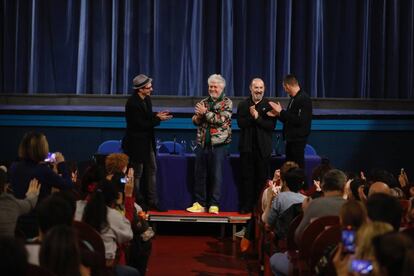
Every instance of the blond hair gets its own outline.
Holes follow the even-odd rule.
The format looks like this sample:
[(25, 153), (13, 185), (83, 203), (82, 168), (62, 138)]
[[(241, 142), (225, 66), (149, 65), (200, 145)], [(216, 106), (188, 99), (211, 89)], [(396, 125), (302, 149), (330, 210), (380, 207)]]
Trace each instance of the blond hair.
[(21, 159), (25, 160), (29, 160), (33, 161), (37, 163), (41, 162), (47, 157), (49, 150), (49, 145), (45, 135), (43, 133), (33, 132), (27, 132), (24, 136), (20, 143), (18, 151), (18, 155)]
[(375, 254), (373, 245), (372, 240), (376, 237), (384, 234), (393, 231), (393, 226), (388, 223), (376, 221), (372, 221), (374, 222), (369, 222), (362, 225), (357, 232), (357, 241), (356, 258), (358, 259), (375, 260)]

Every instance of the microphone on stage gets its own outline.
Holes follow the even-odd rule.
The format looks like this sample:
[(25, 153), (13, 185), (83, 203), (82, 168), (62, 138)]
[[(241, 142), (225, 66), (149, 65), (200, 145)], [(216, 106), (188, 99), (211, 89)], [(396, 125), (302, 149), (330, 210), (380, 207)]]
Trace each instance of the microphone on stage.
[(277, 156), (281, 156), (281, 154), (279, 152), (279, 147), (280, 135), (277, 135), (276, 139), (275, 154)]
[(172, 154), (177, 154), (176, 149), (176, 137), (174, 134), (173, 141), (173, 150)]

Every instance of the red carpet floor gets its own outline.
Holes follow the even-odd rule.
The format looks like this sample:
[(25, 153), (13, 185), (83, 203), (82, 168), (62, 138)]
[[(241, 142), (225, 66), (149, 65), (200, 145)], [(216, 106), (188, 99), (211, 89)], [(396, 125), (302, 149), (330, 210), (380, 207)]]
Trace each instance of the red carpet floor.
[(239, 241), (233, 242), (230, 236), (223, 239), (217, 237), (197, 235), (199, 236), (189, 235), (158, 235), (153, 241), (153, 247), (152, 254), (149, 261), (147, 273), (148, 276), (163, 275), (196, 275), (201, 276), (224, 275), (228, 276), (237, 275), (258, 275), (254, 271), (257, 267), (257, 263), (252, 264), (246, 257), (240, 254), (239, 245)]

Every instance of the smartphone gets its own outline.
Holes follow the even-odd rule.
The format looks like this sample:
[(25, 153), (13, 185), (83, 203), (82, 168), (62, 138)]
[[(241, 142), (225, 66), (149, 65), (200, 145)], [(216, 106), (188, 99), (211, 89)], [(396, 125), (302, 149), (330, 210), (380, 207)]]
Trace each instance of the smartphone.
[(52, 163), (56, 161), (56, 155), (55, 153), (51, 153), (49, 152), (47, 156), (44, 160), (46, 162), (50, 162)]
[(349, 227), (346, 228), (342, 230), (342, 235), (343, 253), (348, 254), (356, 253), (355, 252), (356, 247), (355, 242), (355, 230)]
[(373, 268), (372, 262), (367, 260), (355, 259), (351, 261), (350, 268), (350, 272), (354, 272), (362, 274), (368, 274), (372, 272)]
[(126, 184), (128, 180), (128, 178), (126, 177), (122, 177), (124, 178), (120, 178), (120, 182), (124, 184)]
[(404, 168), (401, 168), (400, 173), (402, 176), (405, 172)]

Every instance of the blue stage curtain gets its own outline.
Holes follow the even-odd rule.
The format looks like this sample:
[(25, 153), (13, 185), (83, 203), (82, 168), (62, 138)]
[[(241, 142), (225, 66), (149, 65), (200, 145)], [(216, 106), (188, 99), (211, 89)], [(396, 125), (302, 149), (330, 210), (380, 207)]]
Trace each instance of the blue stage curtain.
[(154, 78), (155, 95), (201, 96), (206, 94), (206, 80), (211, 73), (221, 73), (227, 80), (226, 94), (230, 96), (247, 96), (249, 83), (253, 77), (262, 77), (265, 81), (269, 96), (285, 96), (281, 84), (283, 76), (289, 72), (297, 75), (303, 88), (313, 97), (348, 98), (413, 98), (414, 82), (414, 1), (385, 0), (221, 0), (31, 0), (0, 0), (1, 44), (0, 51), (0, 93), (30, 93), (123, 94), (131, 93), (131, 79), (139, 73), (147, 74)]

